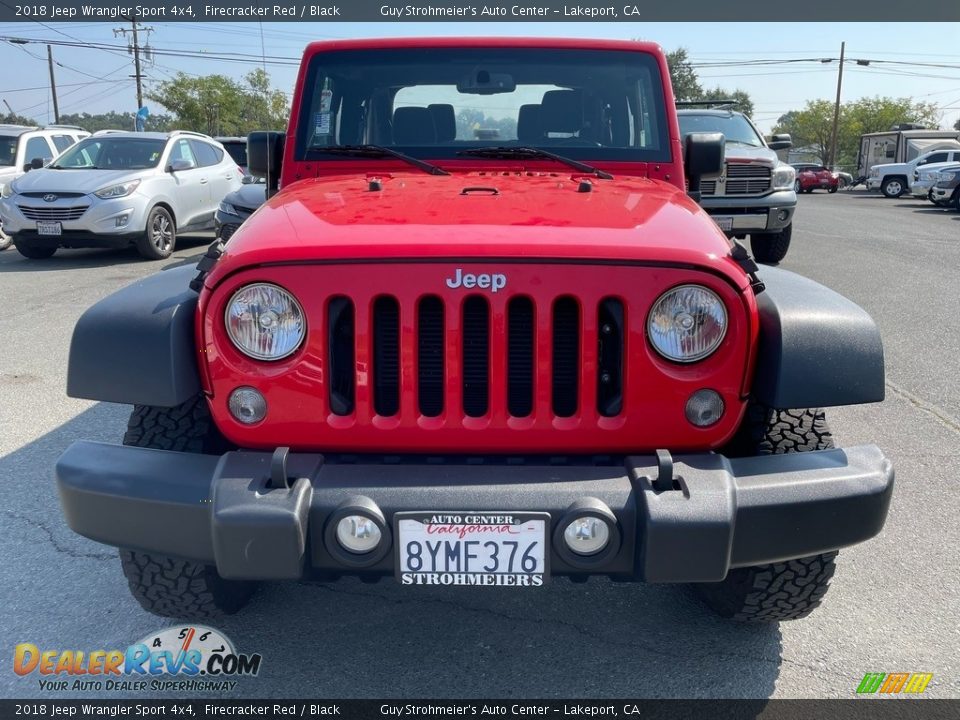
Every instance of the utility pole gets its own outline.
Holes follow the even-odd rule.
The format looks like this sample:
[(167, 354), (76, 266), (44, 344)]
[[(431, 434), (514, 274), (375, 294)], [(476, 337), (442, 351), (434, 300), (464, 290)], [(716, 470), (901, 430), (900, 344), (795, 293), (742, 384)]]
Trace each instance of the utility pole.
[(56, 87), (55, 82), (54, 65), (52, 55), (52, 50), (51, 45), (47, 44), (47, 49), (49, 72), (52, 97), (55, 123), (59, 124), (60, 120)]
[[(118, 28), (114, 29), (114, 36), (122, 35), (125, 36), (130, 33), (132, 37), (132, 44), (128, 48), (128, 53), (133, 55), (134, 59), (135, 71), (134, 77), (136, 81), (137, 110), (143, 107), (143, 100), (142, 81), (143, 77), (141, 61), (141, 47), (139, 41), (139, 33), (144, 32), (148, 34), (153, 32), (155, 28), (149, 27), (143, 27), (135, 15), (130, 18), (131, 28)], [(152, 57), (150, 49), (148, 44), (147, 52), (148, 60)]]
[(837, 152), (838, 130), (840, 107), (842, 82), (845, 53), (845, 42), (842, 41), (840, 55), (836, 97), (832, 129), (832, 134), (830, 150), (830, 161), (828, 165), (828, 169), (832, 169), (835, 163)]

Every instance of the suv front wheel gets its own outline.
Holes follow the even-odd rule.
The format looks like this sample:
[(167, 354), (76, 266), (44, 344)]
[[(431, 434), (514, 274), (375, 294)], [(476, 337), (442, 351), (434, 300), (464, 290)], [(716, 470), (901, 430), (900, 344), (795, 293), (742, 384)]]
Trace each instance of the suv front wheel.
[(151, 210), (147, 220), (145, 234), (137, 242), (137, 248), (142, 257), (153, 260), (165, 259), (170, 256), (174, 249), (176, 241), (176, 225), (170, 212), (165, 207), (157, 206)]
[(768, 264), (776, 264), (784, 259), (789, 249), (792, 235), (792, 224), (775, 233), (751, 233), (751, 247), (753, 255), (757, 262)]

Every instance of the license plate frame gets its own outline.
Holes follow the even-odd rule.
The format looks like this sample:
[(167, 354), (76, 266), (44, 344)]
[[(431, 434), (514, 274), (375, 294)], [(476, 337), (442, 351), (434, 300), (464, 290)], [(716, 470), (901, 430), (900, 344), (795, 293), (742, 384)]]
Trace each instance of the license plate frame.
[(38, 235), (45, 236), (62, 236), (62, 223), (58, 221), (37, 221), (36, 226)]
[[(550, 580), (550, 514), (546, 512), (520, 511), (410, 511), (395, 513), (393, 522), (395, 579), (402, 585), (487, 587), (542, 587)], [(430, 569), (411, 570), (405, 562), (406, 545), (412, 540), (424, 541), (431, 535), (425, 528), (429, 525), (442, 526), (451, 530), (433, 534), (433, 538), (443, 545), (434, 553), (421, 545), (422, 557), (431, 563)], [(540, 551), (532, 550), (536, 571), (525, 572), (522, 567), (523, 557), (534, 540), (540, 543)], [(493, 543), (500, 546), (498, 563), (505, 563), (507, 571), (501, 573), (499, 565), (494, 572), (487, 569), (492, 563), (492, 551), (483, 543)], [(472, 550), (463, 548), (468, 541), (478, 543), (485, 553), (475, 559), (477, 565), (470, 566), (470, 560), (463, 556)], [(504, 539), (506, 535), (516, 535), (518, 544), (511, 562), (507, 547), (513, 541)], [(456, 569), (450, 570), (450, 558), (455, 556), (458, 564)], [(452, 555), (448, 554), (449, 542), (459, 549)], [(495, 518), (509, 518), (510, 522), (488, 522)], [(459, 522), (425, 522), (431, 520), (455, 520), (459, 518)], [(486, 522), (467, 522), (467, 518), (489, 520)], [(442, 555), (445, 564), (441, 570), (437, 568)], [(486, 527), (490, 530), (470, 531), (474, 527)], [(459, 563), (462, 557), (465, 565), (461, 571)], [(515, 530), (510, 532), (501, 529), (510, 527)]]
[(734, 218), (731, 216), (714, 216), (714, 221), (722, 231), (732, 231)]

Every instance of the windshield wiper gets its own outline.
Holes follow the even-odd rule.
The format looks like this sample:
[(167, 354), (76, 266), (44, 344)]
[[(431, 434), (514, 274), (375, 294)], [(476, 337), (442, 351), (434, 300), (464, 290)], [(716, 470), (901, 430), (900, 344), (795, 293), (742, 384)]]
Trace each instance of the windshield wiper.
[(463, 155), (493, 158), (547, 158), (566, 165), (579, 171), (591, 174), (602, 179), (613, 179), (612, 175), (588, 164), (538, 148), (526, 147), (501, 146), (497, 147), (474, 148), (458, 152), (457, 155)]
[(359, 144), (357, 145), (347, 145), (316, 147), (310, 148), (310, 150), (327, 154), (357, 157), (368, 157), (372, 158), (389, 156), (399, 159), (432, 175), (449, 175), (450, 173), (435, 165), (384, 146), (368, 144)]

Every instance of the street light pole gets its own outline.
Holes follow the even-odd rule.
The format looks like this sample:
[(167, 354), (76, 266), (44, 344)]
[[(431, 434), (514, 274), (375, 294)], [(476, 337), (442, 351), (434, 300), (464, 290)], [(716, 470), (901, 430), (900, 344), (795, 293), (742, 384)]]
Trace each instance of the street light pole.
[(51, 46), (48, 43), (47, 48), (48, 62), (50, 81), (55, 123), (59, 124), (60, 120), (58, 104), (57, 92), (55, 82), (54, 65)]
[(833, 169), (836, 159), (837, 144), (841, 94), (845, 49), (845, 42), (842, 41), (840, 55), (836, 97), (832, 128), (832, 133), (830, 149), (830, 160), (828, 165), (829, 169)]

